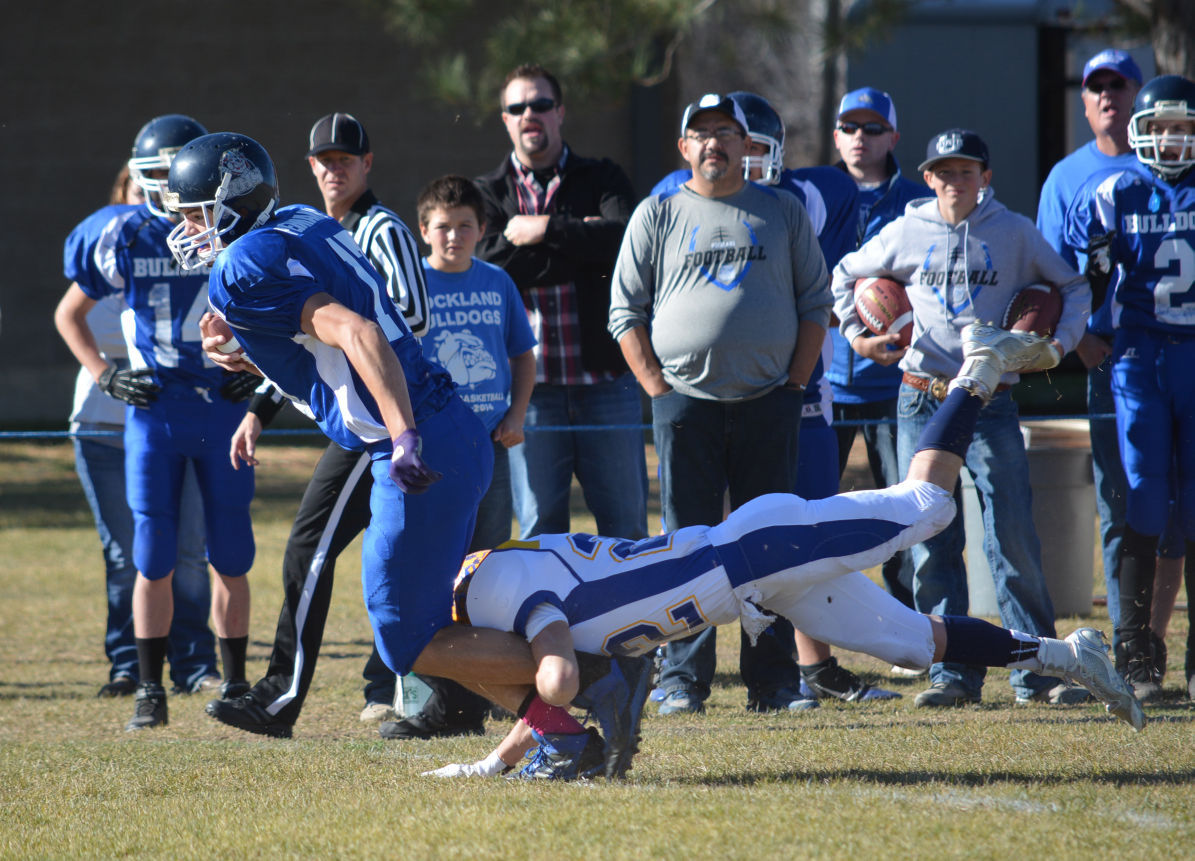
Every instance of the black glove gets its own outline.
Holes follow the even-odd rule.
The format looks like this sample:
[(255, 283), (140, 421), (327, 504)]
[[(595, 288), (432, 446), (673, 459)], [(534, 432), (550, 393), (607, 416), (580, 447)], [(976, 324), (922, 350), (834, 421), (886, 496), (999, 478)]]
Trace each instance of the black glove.
[(249, 371), (240, 371), (229, 375), (220, 390), (220, 394), (227, 400), (233, 403), (237, 403), (248, 399), (262, 382), (263, 378)]
[(1111, 258), (1111, 243), (1117, 232), (1111, 231), (1092, 238), (1090, 244), (1085, 250), (1087, 261), (1085, 273), (1092, 289), (1092, 302), (1091, 307), (1093, 312), (1102, 307), (1112, 275), (1114, 264)]
[(99, 388), (107, 394), (117, 399), (139, 407), (147, 406), (154, 400), (161, 387), (153, 380), (153, 371), (148, 368), (133, 370), (120, 370), (114, 366), (110, 366), (100, 376), (97, 381)]

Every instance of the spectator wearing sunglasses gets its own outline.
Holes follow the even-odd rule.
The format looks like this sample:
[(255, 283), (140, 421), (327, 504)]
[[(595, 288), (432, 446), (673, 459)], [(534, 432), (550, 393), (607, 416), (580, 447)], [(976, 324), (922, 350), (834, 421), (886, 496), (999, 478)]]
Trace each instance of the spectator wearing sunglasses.
[[(832, 365), (826, 376), (831, 384), (835, 433), (838, 439), (840, 477), (846, 466), (858, 430), (862, 432), (872, 478), (877, 488), (892, 486), (900, 480), (896, 451), (896, 402), (902, 375), (897, 365), (905, 350), (894, 348), (895, 334), (865, 340), (865, 353), (856, 353), (836, 329), (830, 333), (834, 348)], [(836, 166), (850, 176), (858, 187), (856, 228), (853, 248), (857, 248), (903, 212), (908, 201), (928, 196), (930, 192), (921, 184), (903, 176), (892, 152), (900, 137), (895, 107), (890, 94), (867, 86), (847, 93), (840, 103), (833, 141), (841, 157)], [(884, 565), (882, 575), (890, 594), (912, 607), (911, 569), (904, 551), (893, 555)], [(857, 426), (860, 420), (887, 420), (887, 424)]]
[[(1085, 116), (1095, 137), (1057, 163), (1051, 170), (1041, 192), (1036, 224), (1049, 243), (1073, 266), (1083, 269), (1086, 256), (1070, 247), (1064, 238), (1064, 215), (1080, 187), (1092, 176), (1110, 169), (1135, 169), (1139, 161), (1129, 144), (1129, 122), (1143, 75), (1130, 53), (1116, 49), (1104, 49), (1089, 59), (1083, 69), (1081, 95)], [(1115, 420), (1094, 418), (1089, 422), (1108, 611), (1115, 630), (1119, 631), (1119, 588), (1117, 560), (1126, 522), (1127, 479), (1119, 450)], [(1115, 411), (1111, 389), (1112, 340), (1111, 291), (1101, 303), (1096, 296), (1086, 333), (1075, 350), (1088, 372), (1088, 406), (1091, 416), (1108, 415)], [(1172, 523), (1159, 545), (1154, 595), (1173, 596), (1182, 577), (1184, 548), (1181, 534)], [(1155, 634), (1166, 632), (1174, 600), (1156, 601), (1151, 626)], [(1154, 649), (1160, 659), (1154, 666), (1158, 678), (1165, 669), (1164, 640), (1157, 636)]]
[[(561, 131), (566, 112), (558, 79), (540, 65), (521, 65), (508, 75), (501, 91), (502, 119), (514, 149), (494, 171), (477, 179), (485, 204), (486, 231), (477, 247), (476, 256), (505, 270), (519, 289), (537, 340), (535, 387), (526, 413), (526, 442), (509, 450), (512, 487), (521, 538), (570, 531), (568, 493), (575, 474), (601, 534), (645, 538), (647, 479), (639, 389), (606, 325), (610, 300), (610, 276), (636, 196), (624, 171), (610, 160), (581, 157), (565, 143)], [(615, 425), (617, 429), (536, 432), (536, 426)]]

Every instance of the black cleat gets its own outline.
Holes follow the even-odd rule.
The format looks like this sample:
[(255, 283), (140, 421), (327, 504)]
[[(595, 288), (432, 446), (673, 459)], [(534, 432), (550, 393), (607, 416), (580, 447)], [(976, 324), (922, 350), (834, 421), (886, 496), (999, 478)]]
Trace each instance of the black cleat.
[(832, 656), (823, 661), (812, 665), (801, 665), (800, 670), (804, 683), (817, 698), (832, 697), (850, 703), (901, 698), (899, 693), (880, 688), (874, 688), (849, 670), (839, 665), (836, 658)]
[(246, 679), (230, 679), (223, 682), (219, 689), (221, 699), (226, 700), (234, 700), (246, 694), (250, 691), (251, 687)]
[(168, 711), (166, 693), (161, 684), (145, 683), (139, 686), (136, 693), (134, 715), (126, 725), (126, 731), (136, 731), (157, 726), (164, 726), (168, 724)]
[(484, 735), (485, 729), (482, 723), (463, 725), (456, 725), (436, 721), (428, 717), (425, 712), (421, 711), (410, 717), (395, 721), (383, 721), (379, 727), (379, 735), (385, 739), (419, 739), (424, 740), (434, 738), (473, 735)]
[(293, 728), (292, 724), (271, 715), (256, 701), (249, 692), (235, 699), (218, 699), (210, 701), (205, 707), (206, 714), (227, 725), (252, 733), (278, 738), (291, 738)]
[(573, 705), (587, 710), (597, 720), (605, 740), (605, 774), (607, 778), (622, 778), (631, 767), (632, 759), (638, 750), (640, 718), (647, 696), (652, 673), (652, 659), (645, 657), (616, 657), (611, 659), (609, 672), (585, 688), (573, 701)]
[(97, 693), (97, 698), (111, 698), (127, 696), (134, 694), (137, 690), (138, 686), (138, 682), (128, 675), (118, 675), (108, 683), (102, 686)]

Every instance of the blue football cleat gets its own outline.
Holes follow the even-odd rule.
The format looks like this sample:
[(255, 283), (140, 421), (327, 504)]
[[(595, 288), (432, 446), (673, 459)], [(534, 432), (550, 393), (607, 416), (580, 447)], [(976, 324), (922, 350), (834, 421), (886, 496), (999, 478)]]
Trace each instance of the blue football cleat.
[(596, 729), (590, 728), (584, 732), (571, 734), (561, 733), (543, 735), (532, 729), (533, 737), (540, 743), (528, 755), (529, 762), (521, 769), (507, 776), (507, 780), (573, 780), (590, 778), (602, 772), (605, 764), (603, 742)]

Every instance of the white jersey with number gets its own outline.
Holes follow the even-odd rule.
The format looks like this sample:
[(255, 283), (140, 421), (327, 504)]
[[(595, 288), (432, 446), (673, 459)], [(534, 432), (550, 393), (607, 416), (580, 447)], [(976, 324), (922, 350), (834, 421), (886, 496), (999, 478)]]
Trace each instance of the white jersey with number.
[(925, 540), (950, 522), (956, 510), (950, 494), (929, 482), (907, 481), (887, 489), (844, 494), (820, 500), (806, 500), (791, 494), (769, 494), (747, 503), (716, 527), (693, 527), (635, 542), (583, 534), (547, 535), (469, 556), (457, 580), (455, 616), (459, 622), (527, 635), (527, 618), (540, 605), (556, 606), (569, 623), (578, 652), (640, 655), (665, 642), (740, 618), (749, 634), (756, 635), (770, 623), (769, 613), (783, 615), (808, 634), (843, 647), (887, 655), (906, 666), (924, 666), (934, 651), (928, 620), (891, 598), (857, 571), (880, 564), (898, 550)]

